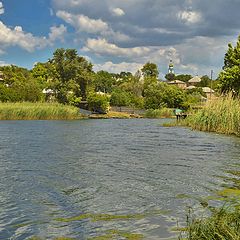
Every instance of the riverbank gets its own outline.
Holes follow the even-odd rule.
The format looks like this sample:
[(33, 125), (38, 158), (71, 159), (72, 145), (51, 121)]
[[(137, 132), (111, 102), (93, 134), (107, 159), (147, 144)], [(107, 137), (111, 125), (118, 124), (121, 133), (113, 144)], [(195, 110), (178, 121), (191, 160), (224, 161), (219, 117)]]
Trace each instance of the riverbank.
[(0, 120), (71, 120), (80, 119), (84, 118), (82, 114), (79, 113), (79, 109), (75, 107), (71, 106), (64, 105), (56, 103), (35, 103), (23, 102), (21, 103), (1, 103), (0, 106)]
[(133, 113), (116, 111), (110, 111), (105, 114), (99, 114), (95, 113), (89, 114), (80, 113), (78, 108), (73, 106), (58, 104), (60, 103), (38, 103), (22, 102), (17, 103), (0, 103), (0, 120), (70, 120), (87, 119), (85, 118), (94, 119), (121, 119), (144, 118), (156, 119), (159, 118), (171, 118), (175, 117), (173, 114), (173, 110), (166, 108), (154, 110), (147, 110), (142, 114)]
[(184, 125), (200, 131), (214, 132), (224, 134), (240, 136), (240, 102), (238, 98), (233, 98), (231, 95), (226, 97), (222, 97), (215, 100), (210, 101), (200, 110), (196, 112), (189, 117), (184, 121), (180, 121), (179, 125)]
[[(232, 175), (236, 178), (229, 178), (234, 184), (228, 188), (224, 188), (222, 191), (216, 192), (219, 198), (223, 203), (221, 207), (215, 207), (209, 206), (207, 202), (205, 204), (206, 211), (209, 213), (204, 217), (196, 215), (190, 211), (187, 217), (186, 227), (181, 233), (185, 236), (179, 238), (183, 240), (218, 240), (222, 239), (235, 240), (240, 240), (240, 215), (239, 211), (240, 207), (239, 196), (240, 196), (239, 171), (227, 171), (227, 173)], [(224, 134), (233, 135), (240, 137), (240, 102), (238, 98), (234, 98), (230, 95), (208, 102), (201, 110), (196, 112), (185, 120), (174, 123), (177, 126), (187, 126), (193, 129), (202, 131), (213, 132)]]
[(88, 118), (93, 119), (126, 119), (137, 118), (141, 118), (143, 117), (137, 114), (131, 114), (124, 112), (119, 112), (109, 111), (108, 113), (104, 114), (94, 114), (94, 113), (88, 116)]

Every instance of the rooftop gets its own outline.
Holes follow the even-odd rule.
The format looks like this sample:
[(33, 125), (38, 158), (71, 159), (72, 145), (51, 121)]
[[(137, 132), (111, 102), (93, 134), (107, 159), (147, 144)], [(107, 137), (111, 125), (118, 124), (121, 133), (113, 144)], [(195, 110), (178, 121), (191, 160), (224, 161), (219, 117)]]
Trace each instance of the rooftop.
[(197, 76), (194, 77), (187, 82), (191, 83), (200, 83), (201, 82), (201, 78)]

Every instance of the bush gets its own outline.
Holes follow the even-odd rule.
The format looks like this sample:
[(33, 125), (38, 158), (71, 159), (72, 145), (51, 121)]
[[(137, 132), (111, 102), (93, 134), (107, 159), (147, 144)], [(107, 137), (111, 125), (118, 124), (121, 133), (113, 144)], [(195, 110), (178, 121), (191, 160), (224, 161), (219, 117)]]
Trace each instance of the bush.
[(99, 113), (104, 114), (108, 112), (110, 107), (109, 98), (109, 96), (105, 95), (101, 95), (96, 93), (92, 93), (87, 97), (88, 107), (89, 105), (89, 110)]
[(117, 89), (112, 92), (110, 100), (111, 106), (129, 106), (131, 101), (129, 93), (125, 91), (118, 89)]

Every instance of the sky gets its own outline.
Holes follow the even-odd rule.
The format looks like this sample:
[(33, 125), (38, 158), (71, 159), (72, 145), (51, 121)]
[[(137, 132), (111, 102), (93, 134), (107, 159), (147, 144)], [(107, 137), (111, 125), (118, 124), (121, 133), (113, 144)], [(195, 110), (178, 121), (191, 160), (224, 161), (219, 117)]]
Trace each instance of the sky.
[(95, 71), (104, 70), (112, 72), (130, 71), (134, 73), (149, 61), (157, 64), (162, 78), (167, 73), (169, 61), (173, 59), (175, 74), (209, 75), (212, 69), (216, 78), (223, 65), (223, 59), (229, 42), (235, 44), (240, 31), (240, 0), (118, 0), (0, 0), (0, 66), (11, 64), (31, 69), (36, 62), (46, 62), (57, 48), (75, 48), (81, 56), (85, 57), (93, 63)]

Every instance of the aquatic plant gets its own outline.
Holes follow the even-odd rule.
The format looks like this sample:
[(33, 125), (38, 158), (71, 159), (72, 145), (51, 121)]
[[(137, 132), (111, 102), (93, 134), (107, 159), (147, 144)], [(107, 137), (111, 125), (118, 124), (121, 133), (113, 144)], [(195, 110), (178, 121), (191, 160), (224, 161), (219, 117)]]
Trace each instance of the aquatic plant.
[(229, 95), (228, 96), (219, 98), (215, 100), (209, 101), (204, 108), (198, 111), (191, 116), (187, 118), (184, 124), (194, 129), (204, 131), (215, 132), (227, 134), (232, 134), (240, 136), (240, 100)]
[(224, 206), (220, 208), (211, 208), (211, 216), (200, 218), (196, 217), (190, 210), (187, 216), (187, 226), (182, 231), (181, 235), (178, 239), (199, 240), (240, 240), (240, 206), (237, 204), (224, 205)]
[(0, 120), (58, 120), (77, 119), (82, 118), (81, 114), (79, 113), (79, 109), (75, 107), (56, 103), (36, 103), (23, 102), (19, 103), (0, 103)]
[(148, 109), (144, 115), (145, 118), (170, 118), (174, 117), (174, 114), (172, 109), (167, 108), (163, 108), (161, 109)]

